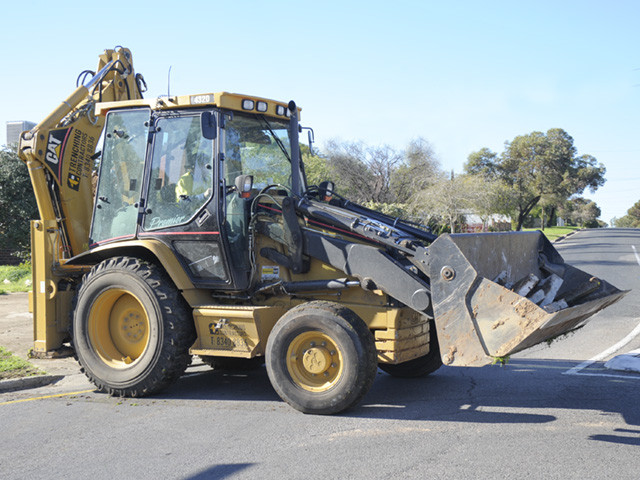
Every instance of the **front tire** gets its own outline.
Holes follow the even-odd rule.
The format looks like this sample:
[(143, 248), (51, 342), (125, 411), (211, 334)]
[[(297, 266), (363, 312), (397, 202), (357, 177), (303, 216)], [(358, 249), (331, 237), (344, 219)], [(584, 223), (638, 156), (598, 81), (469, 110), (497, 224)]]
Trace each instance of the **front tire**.
[(84, 278), (77, 295), (73, 319), (73, 341), (78, 360), (84, 372), (100, 391), (119, 396), (138, 397), (155, 393), (167, 387), (179, 378), (190, 362), (189, 348), (195, 340), (195, 330), (189, 310), (170, 278), (156, 266), (131, 257), (116, 257), (104, 261), (93, 268)]
[(377, 370), (375, 342), (372, 335), (363, 321), (351, 310), (334, 303), (315, 301), (296, 306), (280, 318), (269, 336), (266, 348), (266, 367), (271, 382), (278, 395), (294, 408), (304, 413), (319, 414), (334, 414), (350, 408), (359, 402), (369, 390), (375, 378)]

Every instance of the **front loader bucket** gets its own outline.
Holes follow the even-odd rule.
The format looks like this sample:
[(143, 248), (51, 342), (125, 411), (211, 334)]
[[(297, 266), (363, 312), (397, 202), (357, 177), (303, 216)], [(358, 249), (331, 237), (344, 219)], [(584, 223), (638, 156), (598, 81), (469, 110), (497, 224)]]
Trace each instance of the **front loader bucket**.
[(580, 327), (587, 318), (618, 300), (627, 293), (566, 263), (541, 232), (516, 232), (512, 233), (467, 234), (442, 235), (429, 246), (430, 274), (434, 315), (442, 359), (445, 364), (460, 366), (482, 366), (512, 354)]

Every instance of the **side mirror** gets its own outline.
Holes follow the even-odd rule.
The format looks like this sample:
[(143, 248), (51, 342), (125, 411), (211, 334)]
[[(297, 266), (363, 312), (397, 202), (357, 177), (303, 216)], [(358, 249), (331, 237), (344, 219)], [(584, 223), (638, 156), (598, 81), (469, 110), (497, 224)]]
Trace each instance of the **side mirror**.
[(251, 196), (251, 192), (253, 185), (253, 175), (240, 175), (235, 178), (235, 186), (240, 198), (248, 198)]
[(206, 111), (201, 113), (201, 128), (202, 134), (206, 139), (210, 140), (214, 140), (216, 137), (216, 118), (214, 114), (210, 111)]
[(335, 189), (335, 184), (331, 181), (324, 181), (320, 183), (319, 188), (320, 199), (324, 201), (328, 202), (332, 199), (333, 193)]
[(311, 156), (317, 156), (316, 153), (313, 148), (313, 145), (315, 141), (314, 132), (312, 128), (310, 127), (302, 127), (302, 129), (307, 130), (308, 130), (308, 142), (309, 152)]

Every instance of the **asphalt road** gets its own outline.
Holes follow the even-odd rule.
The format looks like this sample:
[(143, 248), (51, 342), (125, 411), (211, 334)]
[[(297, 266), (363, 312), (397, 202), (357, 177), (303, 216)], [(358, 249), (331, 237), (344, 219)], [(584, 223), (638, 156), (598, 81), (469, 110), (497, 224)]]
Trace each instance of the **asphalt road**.
[[(640, 347), (640, 338), (632, 338), (622, 350), (580, 367), (625, 338), (640, 322), (640, 305), (633, 291), (617, 304), (600, 313), (582, 330), (549, 346), (538, 346), (513, 357), (506, 367), (460, 368), (444, 367), (429, 377), (414, 380), (396, 379), (380, 372), (372, 389), (359, 407), (337, 417), (309, 416), (298, 413), (279, 400), (270, 385), (264, 369), (237, 375), (223, 374), (193, 366), (177, 384), (164, 394), (146, 399), (118, 399), (91, 392), (48, 398), (52, 390), (42, 389), (0, 395), (0, 430), (3, 439), (0, 466), (1, 478), (124, 478), (343, 479), (466, 478), (640, 479), (640, 409), (638, 399), (640, 375), (604, 369), (604, 362), (614, 355)], [(631, 246), (640, 249), (640, 231), (606, 230), (574, 234), (557, 247), (566, 260), (625, 289), (640, 289), (640, 265)]]

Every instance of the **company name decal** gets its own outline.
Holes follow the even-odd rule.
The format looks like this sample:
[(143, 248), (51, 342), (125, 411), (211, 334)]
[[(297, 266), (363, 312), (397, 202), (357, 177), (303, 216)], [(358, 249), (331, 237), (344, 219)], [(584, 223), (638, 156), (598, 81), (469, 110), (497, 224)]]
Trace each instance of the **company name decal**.
[(45, 157), (45, 161), (55, 174), (59, 182), (62, 183), (62, 177), (66, 175), (66, 181), (67, 187), (75, 191), (79, 190), (81, 182), (83, 178), (90, 178), (92, 169), (91, 158), (95, 150), (96, 142), (96, 138), (78, 129), (70, 128), (64, 128), (64, 129), (52, 130), (49, 135)]
[(53, 171), (57, 173), (59, 179), (60, 165), (60, 159), (63, 158), (67, 138), (70, 128), (64, 128), (66, 129), (52, 130), (49, 135), (46, 152), (45, 159)]

